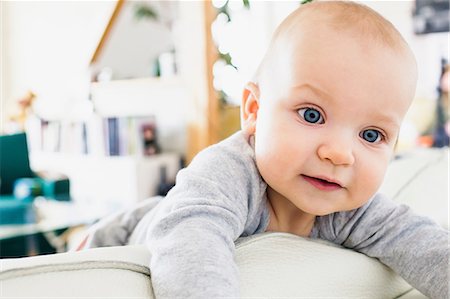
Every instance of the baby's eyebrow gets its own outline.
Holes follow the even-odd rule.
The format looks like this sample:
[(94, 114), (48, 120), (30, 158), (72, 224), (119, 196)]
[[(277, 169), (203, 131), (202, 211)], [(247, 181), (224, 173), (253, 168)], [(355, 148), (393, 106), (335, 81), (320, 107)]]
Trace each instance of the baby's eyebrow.
[(308, 83), (303, 83), (293, 87), (293, 89), (297, 91), (300, 90), (306, 90), (304, 89), (311, 91), (315, 94), (324, 99), (328, 100), (332, 98), (331, 95), (326, 92), (318, 87), (315, 87), (315, 86)]
[(376, 114), (378, 115), (374, 115), (372, 119), (378, 123), (382, 123), (384, 127), (385, 126), (386, 126), (392, 129), (398, 130), (400, 127), (400, 121), (395, 118), (397, 117), (387, 115), (385, 114)]

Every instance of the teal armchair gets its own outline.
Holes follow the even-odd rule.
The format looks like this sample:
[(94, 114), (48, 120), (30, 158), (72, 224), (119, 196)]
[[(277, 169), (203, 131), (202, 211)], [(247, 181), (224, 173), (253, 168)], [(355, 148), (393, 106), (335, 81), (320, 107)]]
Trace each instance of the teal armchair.
[(41, 177), (30, 168), (27, 141), (25, 132), (17, 134), (0, 136), (0, 224), (17, 224), (34, 222), (34, 214), (32, 210), (32, 201), (38, 196), (43, 196), (47, 198), (59, 200), (70, 200), (70, 184), (68, 178), (58, 179), (48, 179)]

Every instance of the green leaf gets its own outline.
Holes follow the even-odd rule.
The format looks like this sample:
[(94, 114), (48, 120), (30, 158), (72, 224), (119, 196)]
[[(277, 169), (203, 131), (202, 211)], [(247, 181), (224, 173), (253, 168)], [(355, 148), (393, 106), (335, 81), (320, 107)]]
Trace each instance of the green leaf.
[(232, 64), (232, 58), (230, 54), (228, 53), (225, 54), (219, 53), (219, 59), (221, 59), (225, 61), (226, 65), (230, 65), (231, 66), (237, 70), (237, 67), (236, 66)]
[(157, 20), (158, 18), (157, 13), (151, 7), (144, 5), (136, 5), (135, 10), (135, 15), (136, 19), (140, 20), (145, 19)]
[(223, 13), (227, 18), (227, 22), (230, 22), (231, 20), (230, 13), (229, 13), (227, 4), (225, 5), (218, 10), (218, 14)]

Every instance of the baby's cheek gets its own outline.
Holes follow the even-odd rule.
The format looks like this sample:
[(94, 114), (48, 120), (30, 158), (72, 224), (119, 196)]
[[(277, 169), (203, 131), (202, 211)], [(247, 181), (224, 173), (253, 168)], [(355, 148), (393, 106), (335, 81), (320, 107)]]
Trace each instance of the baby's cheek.
[(272, 155), (268, 152), (256, 154), (256, 164), (258, 169), (261, 176), (267, 184), (271, 185), (278, 180), (281, 173), (282, 173), (279, 168), (280, 164), (276, 156)]
[(377, 192), (381, 185), (383, 181), (387, 168), (388, 162), (387, 160), (380, 159), (374, 160), (372, 161), (376, 161), (379, 163), (372, 163), (366, 167), (364, 178), (365, 178), (365, 184), (361, 187), (366, 188), (367, 195), (369, 199)]

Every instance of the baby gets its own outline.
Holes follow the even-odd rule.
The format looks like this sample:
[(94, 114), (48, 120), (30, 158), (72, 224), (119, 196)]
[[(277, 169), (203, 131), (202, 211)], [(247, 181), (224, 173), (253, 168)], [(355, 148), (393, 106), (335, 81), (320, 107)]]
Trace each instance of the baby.
[(225, 140), (199, 153), (188, 167), (178, 172), (176, 185), (163, 200), (154, 201), (129, 213), (99, 224), (88, 239), (86, 247), (140, 243), (147, 245), (152, 254), (150, 266), (156, 298), (200, 298), (239, 297), (238, 272), (234, 259), (234, 241), (240, 237), (269, 231), (290, 233), (309, 238), (326, 240), (376, 258), (394, 270), (413, 286), (431, 298), (446, 298), (448, 293), (449, 233), (430, 220), (413, 214), (409, 208), (376, 194), (392, 156), (402, 120), (414, 96), (417, 75), (415, 59), (409, 47), (394, 27), (377, 13), (362, 5), (349, 2), (312, 2), (294, 11), (279, 27), (253, 81), (245, 86), (241, 109), (242, 130)]

